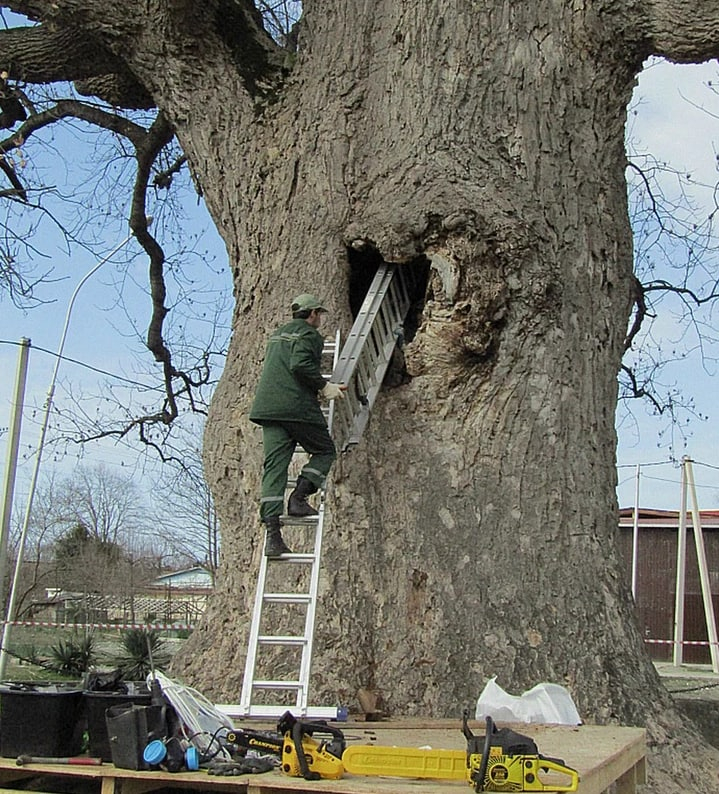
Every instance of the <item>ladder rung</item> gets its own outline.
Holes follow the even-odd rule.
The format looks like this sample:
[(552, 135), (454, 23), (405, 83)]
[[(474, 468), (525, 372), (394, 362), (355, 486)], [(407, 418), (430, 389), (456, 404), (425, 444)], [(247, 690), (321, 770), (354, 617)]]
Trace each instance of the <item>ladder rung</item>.
[(304, 517), (292, 516), (285, 514), (280, 517), (281, 525), (304, 526), (312, 527), (316, 526), (318, 520), (318, 516), (310, 516)]
[(256, 680), (252, 683), (254, 688), (263, 689), (290, 689), (297, 690), (303, 688), (303, 683), (297, 680)]
[(295, 604), (303, 604), (310, 603), (312, 599), (311, 594), (297, 593), (265, 593), (262, 598), (266, 603)]
[(277, 561), (286, 563), (311, 564), (315, 562), (317, 558), (316, 554), (312, 553), (286, 553), (276, 557), (268, 558), (268, 562)]
[(259, 644), (267, 645), (300, 646), (306, 644), (307, 639), (301, 636), (261, 635), (256, 638)]
[[(241, 719), (246, 717), (255, 718), (280, 718), (288, 709), (287, 705), (251, 705), (246, 711), (238, 704), (215, 704), (217, 709), (231, 718)], [(329, 720), (346, 719), (346, 715), (341, 718), (339, 707), (311, 707), (299, 710), (291, 709), (297, 716), (308, 717), (314, 719), (325, 719)]]

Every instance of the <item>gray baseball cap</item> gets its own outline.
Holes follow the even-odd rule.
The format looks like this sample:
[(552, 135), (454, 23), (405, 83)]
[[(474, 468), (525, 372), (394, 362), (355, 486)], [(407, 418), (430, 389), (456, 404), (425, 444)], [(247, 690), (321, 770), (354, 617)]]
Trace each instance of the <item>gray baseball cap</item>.
[(298, 296), (292, 301), (291, 309), (294, 312), (306, 310), (318, 310), (323, 312), (327, 312), (327, 309), (323, 306), (321, 301), (314, 295), (305, 293)]

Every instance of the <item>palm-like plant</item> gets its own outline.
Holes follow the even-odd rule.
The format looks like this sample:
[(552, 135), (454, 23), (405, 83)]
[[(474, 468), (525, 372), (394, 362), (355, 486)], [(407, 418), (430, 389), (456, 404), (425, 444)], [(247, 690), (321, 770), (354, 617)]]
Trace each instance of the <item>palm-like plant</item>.
[(92, 633), (87, 633), (82, 636), (77, 636), (67, 640), (60, 640), (57, 645), (52, 646), (50, 650), (52, 658), (48, 665), (52, 670), (75, 677), (79, 677), (95, 664), (96, 660), (95, 647), (95, 640)]
[(138, 629), (129, 629), (122, 633), (121, 642), (125, 653), (118, 658), (117, 662), (122, 671), (125, 680), (144, 680), (153, 667), (157, 669), (163, 669), (168, 664), (170, 659), (169, 654), (163, 652), (164, 642), (159, 633), (154, 630)]

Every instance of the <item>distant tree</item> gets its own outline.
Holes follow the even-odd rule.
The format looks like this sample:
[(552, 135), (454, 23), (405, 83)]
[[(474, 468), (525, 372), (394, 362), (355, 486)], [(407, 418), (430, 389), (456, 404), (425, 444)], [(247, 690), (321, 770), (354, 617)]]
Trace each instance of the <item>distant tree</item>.
[(160, 472), (153, 489), (152, 506), (158, 538), (162, 539), (163, 554), (169, 555), (173, 566), (200, 564), (214, 575), (219, 565), (220, 539), (220, 527), (211, 492), (205, 480), (199, 443), (202, 427), (195, 423), (194, 436), (185, 434), (181, 455), (182, 465), (166, 465)]
[(61, 509), (66, 521), (73, 522), (73, 529), (81, 527), (88, 537), (101, 544), (121, 544), (143, 527), (148, 527), (146, 499), (139, 492), (131, 476), (111, 472), (105, 465), (83, 466), (77, 468), (73, 475), (62, 480)]
[[(55, 586), (55, 578), (52, 547), (56, 540), (67, 528), (63, 513), (57, 509), (60, 503), (57, 480), (52, 476), (42, 480), (38, 487), (25, 544), (24, 564), (19, 574), (15, 611), (16, 617), (21, 617), (30, 606), (35, 598), (41, 597), (46, 587)], [(11, 583), (15, 574), (15, 566), (20, 538), (23, 515), (16, 511), (12, 518), (8, 552), (8, 568), (3, 588), (3, 604), (7, 604)]]
[[(79, 467), (71, 477), (49, 479), (41, 482), (34, 500), (22, 574), (22, 594), (17, 613), (29, 606), (29, 596), (38, 597), (42, 589), (49, 586), (91, 593), (119, 593), (130, 598), (135, 590), (158, 573), (158, 549), (160, 539), (154, 536), (145, 499), (135, 487), (131, 477), (116, 475), (101, 467)], [(11, 560), (15, 558), (16, 530), (11, 547)]]
[(117, 579), (118, 569), (123, 558), (123, 549), (118, 543), (101, 540), (91, 534), (83, 524), (78, 523), (58, 539), (54, 544), (55, 584), (64, 589), (102, 592)]

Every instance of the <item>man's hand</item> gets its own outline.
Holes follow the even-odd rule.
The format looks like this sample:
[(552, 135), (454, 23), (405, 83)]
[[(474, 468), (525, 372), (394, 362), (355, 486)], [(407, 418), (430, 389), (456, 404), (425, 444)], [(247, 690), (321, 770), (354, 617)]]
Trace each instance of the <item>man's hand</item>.
[(329, 401), (335, 399), (344, 399), (347, 386), (343, 384), (339, 384), (328, 382), (321, 391), (322, 396)]

